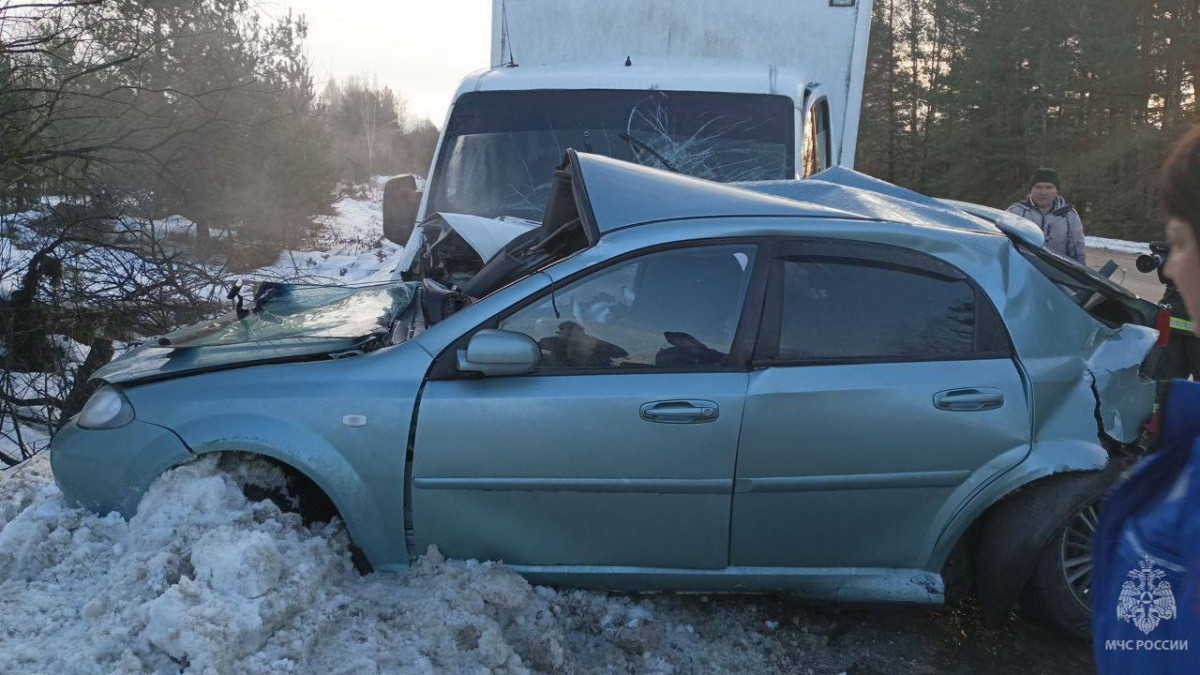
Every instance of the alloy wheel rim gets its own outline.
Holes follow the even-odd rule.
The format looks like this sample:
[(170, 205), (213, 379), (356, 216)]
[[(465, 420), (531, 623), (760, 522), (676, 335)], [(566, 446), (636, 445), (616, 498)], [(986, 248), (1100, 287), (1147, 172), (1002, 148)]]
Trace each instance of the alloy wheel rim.
[(1093, 501), (1075, 512), (1066, 524), (1060, 546), (1060, 567), (1071, 596), (1085, 611), (1091, 613), (1091, 584), (1093, 573), (1092, 547), (1099, 518), (1099, 501)]

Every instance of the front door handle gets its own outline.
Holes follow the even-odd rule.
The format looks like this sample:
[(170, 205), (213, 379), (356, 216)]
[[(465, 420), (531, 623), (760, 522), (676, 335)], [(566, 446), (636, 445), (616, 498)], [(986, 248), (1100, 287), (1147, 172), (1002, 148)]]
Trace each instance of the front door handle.
[(711, 422), (717, 419), (719, 415), (719, 407), (715, 402), (706, 400), (667, 400), (646, 403), (641, 406), (640, 411), (641, 418), (651, 422), (673, 424), (690, 424)]
[(993, 410), (1002, 407), (1004, 400), (1003, 393), (998, 389), (986, 387), (975, 387), (942, 391), (934, 395), (933, 402), (938, 409), (949, 411), (980, 411)]

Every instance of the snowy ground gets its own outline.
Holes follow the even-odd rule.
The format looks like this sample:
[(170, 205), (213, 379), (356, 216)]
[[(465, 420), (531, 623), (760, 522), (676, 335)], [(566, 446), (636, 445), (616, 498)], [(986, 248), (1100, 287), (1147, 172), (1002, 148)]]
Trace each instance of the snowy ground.
[(384, 178), (375, 178), (364, 199), (344, 198), (334, 204), (336, 215), (318, 217), (317, 221), (326, 227), (326, 233), (318, 243), (324, 245), (314, 251), (284, 251), (274, 264), (259, 270), (252, 276), (259, 278), (298, 280), (315, 283), (334, 283), (353, 284), (389, 281), (402, 248), (382, 238), (382, 189)]
[[(333, 204), (335, 215), (318, 217), (317, 222), (324, 226), (324, 232), (316, 241), (317, 250), (287, 250), (280, 253), (275, 262), (243, 276), (247, 279), (262, 279), (309, 283), (356, 284), (389, 280), (402, 248), (382, 238), (382, 189), (385, 178), (379, 176), (369, 184), (362, 198), (343, 198)], [(8, 296), (20, 281), (19, 273), (27, 264), (34, 251), (49, 240), (29, 226), (30, 221), (46, 216), (60, 200), (50, 197), (42, 205), (29, 211), (0, 215), (0, 295)], [(154, 221), (132, 216), (111, 220), (112, 230), (133, 237), (149, 238), (161, 241), (170, 236), (187, 239), (195, 233), (196, 225), (182, 216), (172, 215)], [(108, 249), (97, 249), (79, 262), (92, 267), (83, 273), (98, 290), (120, 287), (113, 279), (113, 271), (120, 274), (134, 267), (132, 253)], [(228, 235), (227, 230), (212, 230), (209, 234), (217, 239)], [(225, 289), (212, 288), (212, 297), (223, 297)]]
[[(223, 467), (210, 457), (170, 472), (153, 486), (131, 521), (66, 507), (55, 487), (45, 453), (0, 475), (0, 673), (774, 673), (922, 674), (941, 673), (1091, 673), (1088, 646), (1066, 641), (1017, 617), (1001, 628), (984, 628), (970, 606), (945, 609), (897, 608), (854, 609), (814, 606), (781, 596), (705, 596), (631, 595), (533, 587), (500, 564), (445, 560), (432, 549), (408, 573), (361, 576), (352, 568), (345, 529), (338, 523), (309, 527), (271, 503), (247, 500), (242, 481), (271, 482), (266, 467)], [(377, 189), (371, 199), (344, 199), (328, 222), (330, 247), (327, 251), (286, 253), (263, 274), (363, 283), (389, 275), (399, 249), (378, 241), (381, 217)]]

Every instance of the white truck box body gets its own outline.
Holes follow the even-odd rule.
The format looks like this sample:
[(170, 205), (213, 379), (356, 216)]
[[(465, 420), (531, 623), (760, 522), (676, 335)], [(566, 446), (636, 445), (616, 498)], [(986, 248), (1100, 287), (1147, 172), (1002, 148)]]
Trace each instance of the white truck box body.
[[(431, 189), (438, 185), (438, 169), (462, 95), (474, 92), (524, 91), (585, 92), (589, 90), (691, 92), (787, 96), (795, 110), (792, 151), (797, 178), (801, 175), (802, 151), (818, 135), (828, 154), (814, 170), (832, 166), (853, 168), (873, 0), (757, 0), (745, 3), (711, 0), (493, 0), (492, 67), (465, 76), (450, 108), (429, 171)], [(396, 276), (412, 268), (424, 240), (421, 226), (413, 229), (395, 270)], [(416, 225), (431, 215), (431, 191), (423, 192), (414, 218), (397, 219)], [(816, 134), (806, 120), (818, 106), (827, 110), (827, 128)], [(477, 219), (466, 224), (477, 226), (487, 219)], [(492, 113), (484, 109), (473, 114), (486, 116)]]
[[(856, 145), (872, 0), (837, 0), (851, 6), (831, 6), (831, 0), (757, 0), (739, 3), (726, 0), (493, 0), (492, 67), (515, 63), (520, 68), (575, 64), (580, 74), (590, 66), (623, 67), (627, 56), (636, 70), (643, 62), (661, 69), (666, 61), (676, 70), (694, 67), (702, 72), (717, 63), (763, 66), (775, 78), (777, 68), (802, 77), (801, 88), (808, 83), (820, 84), (829, 98), (836, 152), (833, 163), (852, 168)], [(779, 93), (794, 95), (793, 85), (779, 81)]]

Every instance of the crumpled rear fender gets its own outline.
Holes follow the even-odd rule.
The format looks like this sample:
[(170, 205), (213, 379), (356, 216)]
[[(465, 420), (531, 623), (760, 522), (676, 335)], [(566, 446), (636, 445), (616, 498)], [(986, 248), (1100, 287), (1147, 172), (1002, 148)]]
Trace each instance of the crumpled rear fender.
[[(989, 511), (1009, 497), (1019, 494), (1021, 490), (1047, 477), (1060, 474), (1101, 473), (1108, 467), (1111, 460), (1109, 452), (1097, 442), (1074, 440), (1059, 440), (1040, 442), (1027, 459), (978, 487), (949, 520), (935, 544), (927, 569), (942, 569), (954, 549), (972, 527), (985, 521)], [(1020, 536), (1035, 536), (1036, 532), (1030, 531)], [(1040, 547), (1040, 543), (1033, 543), (1034, 548)]]
[(1014, 606), (1036, 562), (1037, 556), (1056, 530), (1082, 502), (1110, 488), (1126, 465), (1123, 455), (1111, 450), (1138, 441), (1142, 424), (1153, 409), (1157, 384), (1142, 374), (1142, 363), (1157, 339), (1156, 331), (1132, 324), (1115, 329), (1097, 325), (1082, 356), (1062, 352), (1023, 362), (1027, 377), (1033, 381), (1033, 439), (1028, 457), (981, 489), (959, 510), (939, 541), (930, 565), (944, 565), (955, 545), (974, 524), (978, 525), (977, 547), (974, 553), (976, 591), (988, 620), (999, 620)]
[(1128, 445), (1138, 440), (1142, 425), (1153, 408), (1158, 383), (1142, 373), (1142, 364), (1158, 339), (1158, 331), (1142, 326), (1126, 324), (1103, 337), (1087, 361), (1087, 368), (1093, 383), (1093, 391), (1098, 403), (1098, 415), (1104, 431), (1110, 438)]
[(995, 622), (1003, 619), (1016, 603), (1034, 567), (1039, 553), (1054, 533), (1078, 507), (1106, 490), (1116, 482), (1126, 463), (1112, 460), (1102, 471), (1057, 473), (1028, 484), (1008, 496), (989, 511), (982, 522), (975, 559), (975, 585), (985, 619)]
[(1019, 254), (1015, 247), (1007, 244), (998, 252), (1002, 265), (982, 268), (977, 276), (1005, 320), (1028, 390), (1033, 444), (1066, 439), (1096, 441), (1100, 431), (1117, 442), (1131, 444), (1139, 438), (1140, 428), (1152, 411), (1156, 392), (1156, 382), (1142, 373), (1143, 365), (1159, 336), (1155, 329), (1129, 323), (1113, 328), (1097, 320)]
[(944, 528), (929, 562), (929, 569), (941, 569), (969, 530), (979, 533), (975, 554), (977, 591), (992, 614), (1002, 614), (1014, 605), (1044, 544), (1080, 501), (1112, 484), (1126, 462), (1116, 448), (1136, 442), (1155, 402), (1156, 382), (1143, 374), (1143, 364), (1156, 343), (1158, 331), (1132, 323), (1112, 328), (1095, 319), (1024, 259), (1013, 246), (1002, 247), (997, 277), (985, 270), (978, 277), (1006, 321), (1026, 388), (1030, 413), (1030, 443), (1028, 456), (982, 485), (963, 502)]

